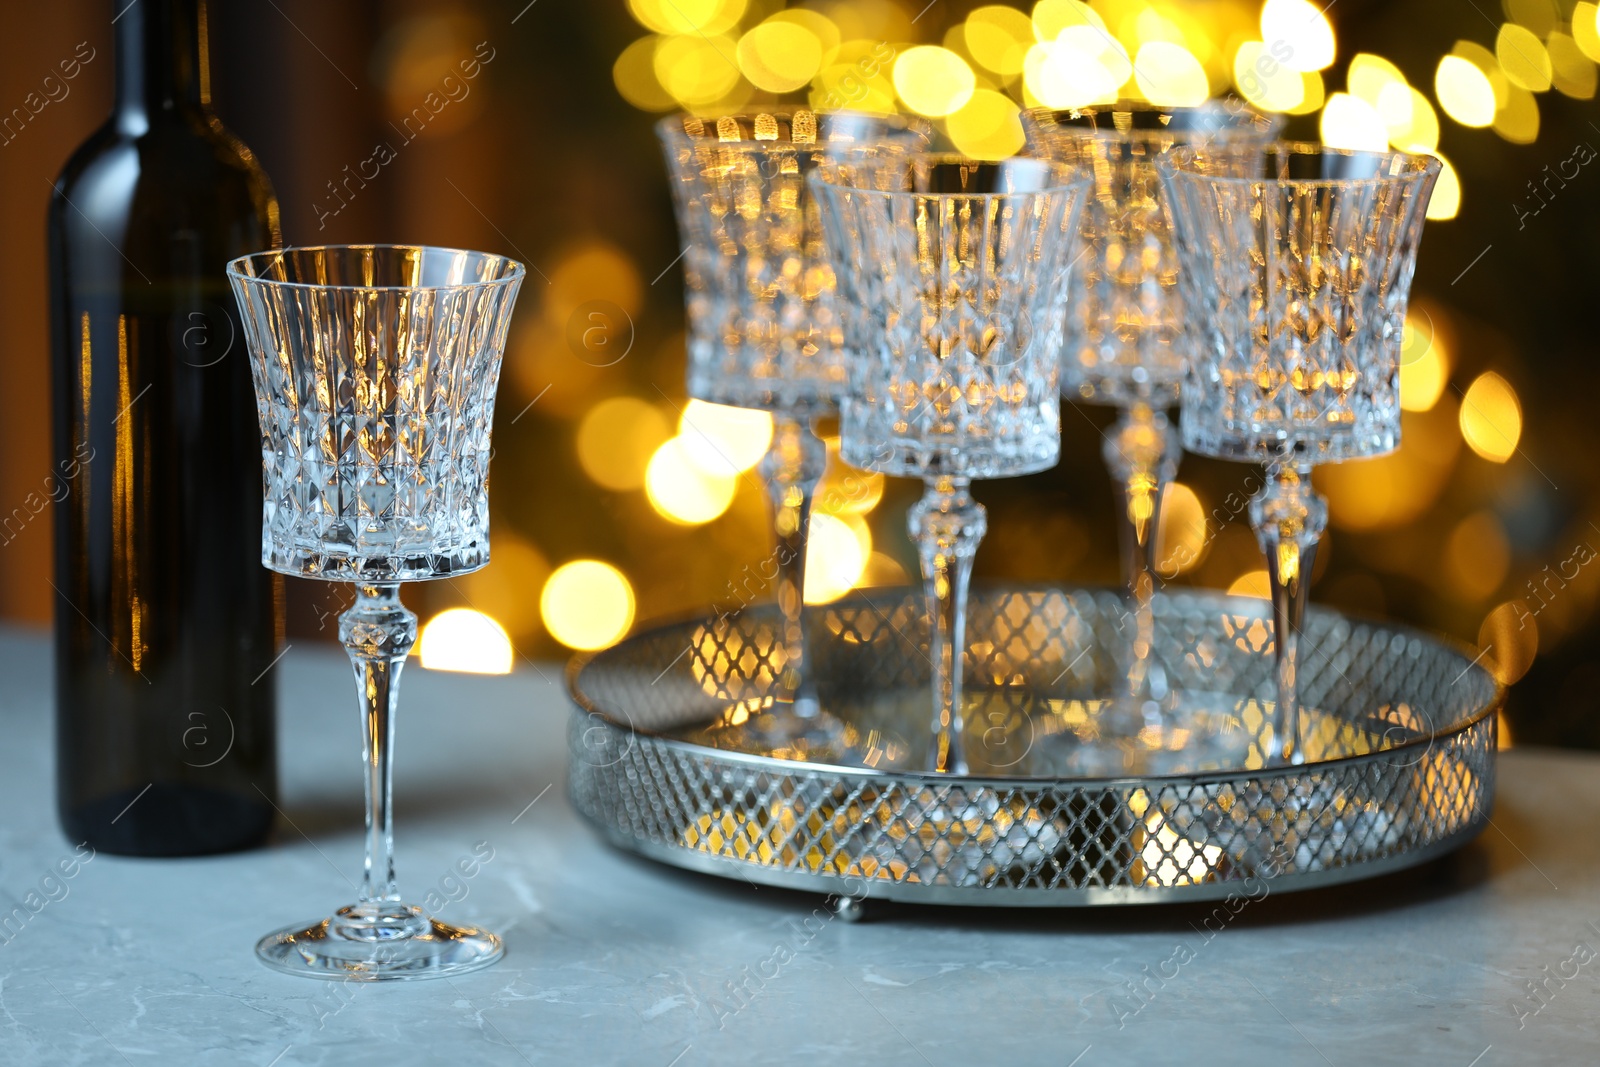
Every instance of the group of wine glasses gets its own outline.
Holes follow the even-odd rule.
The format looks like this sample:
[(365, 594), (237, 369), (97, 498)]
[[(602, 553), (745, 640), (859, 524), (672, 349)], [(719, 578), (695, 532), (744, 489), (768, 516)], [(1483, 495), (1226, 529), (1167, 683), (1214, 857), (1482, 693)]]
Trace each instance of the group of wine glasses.
[(1058, 462), (1060, 396), (1120, 409), (1103, 451), (1119, 485), (1127, 596), (1126, 683), (1105, 702), (1104, 731), (1203, 745), (1152, 653), (1155, 537), (1163, 488), (1175, 476), (1180, 446), (1166, 412), (1182, 398), (1181, 445), (1202, 454), (1266, 464), (1270, 477), (1249, 512), (1270, 566), (1277, 671), (1270, 756), (1286, 763), (1301, 759), (1296, 670), (1300, 625), (1325, 506), (1309, 485), (1312, 463), (1383, 454), (1399, 444), (1398, 368), (1402, 326), (1425, 208), (1439, 164), (1430, 156), (1349, 150), (1276, 140), (1281, 121), (1233, 100), (1188, 108), (1134, 103), (1023, 113), (1029, 157), (985, 162), (930, 150), (931, 130), (915, 120), (808, 112), (665, 119), (661, 125), (685, 248), (691, 396), (773, 411), (777, 428), (768, 473), (785, 569), (777, 581), (785, 648), (770, 706), (747, 725), (756, 743), (834, 760), (850, 758), (842, 726), (819, 706), (807, 659), (802, 590), (810, 496), (824, 459), (811, 420), (838, 409), (843, 460), (868, 470), (923, 479), (927, 489), (907, 522), (923, 568), (933, 685), (929, 771), (966, 775), (962, 687), (963, 619), (972, 561), (987, 524), (971, 480), (1034, 473)]
[[(813, 420), (840, 412), (843, 459), (872, 471), (923, 478), (927, 490), (908, 518), (926, 582), (933, 686), (929, 770), (959, 775), (970, 769), (962, 741), (963, 614), (972, 561), (987, 524), (971, 480), (1030, 473), (1058, 462), (1060, 393), (1123, 410), (1104, 451), (1123, 487), (1132, 630), (1126, 683), (1108, 717), (1158, 731), (1175, 705), (1151, 653), (1152, 538), (1177, 452), (1165, 412), (1182, 394), (1182, 445), (1200, 453), (1266, 463), (1271, 477), (1250, 510), (1271, 574), (1277, 665), (1276, 759), (1297, 760), (1296, 641), (1325, 507), (1308, 483), (1312, 463), (1383, 454), (1399, 444), (1398, 363), (1402, 324), (1424, 211), (1438, 165), (1431, 157), (1274, 142), (1275, 122), (1240, 105), (1213, 103), (1194, 109), (1120, 105), (1024, 115), (1032, 157), (984, 162), (929, 150), (933, 130), (920, 120), (815, 111), (667, 120), (661, 125), (685, 244), (691, 396), (773, 412), (774, 442), (763, 467), (776, 513), (783, 658), (770, 707), (748, 724), (756, 737), (821, 758), (848, 759), (848, 732), (820, 703), (805, 644), (804, 562), (811, 503), (826, 457)], [(358, 901), (320, 922), (286, 927), (259, 942), (260, 958), (286, 972), (349, 981), (441, 977), (493, 964), (504, 948), (492, 932), (441, 923), (400, 898), (393, 875), (390, 767), (400, 669), (416, 637), (416, 616), (400, 603), (399, 583), (465, 574), (489, 562), (487, 482), (494, 397), (522, 265), (498, 255), (419, 246), (331, 246), (260, 252), (229, 264), (256, 388), (264, 461), (263, 564), (288, 574), (356, 583), (357, 601), (339, 620), (360, 700), (367, 805), (366, 872)]]

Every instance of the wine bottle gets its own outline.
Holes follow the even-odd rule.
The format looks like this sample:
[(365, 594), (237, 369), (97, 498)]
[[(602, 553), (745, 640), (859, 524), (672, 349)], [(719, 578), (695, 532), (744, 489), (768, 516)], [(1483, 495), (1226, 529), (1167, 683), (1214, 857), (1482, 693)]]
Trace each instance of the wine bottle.
[(113, 116), (74, 153), (56, 181), (49, 209), (55, 473), (65, 486), (56, 504), (54, 553), (57, 786), (59, 816), (67, 838), (109, 853), (154, 856), (190, 855), (251, 847), (266, 838), (276, 809), (275, 662), (281, 633), (282, 587), (261, 564), (262, 483), (260, 441), (246, 348), (223, 268), (233, 256), (280, 246), (278, 207), (268, 179), (248, 149), (221, 125), (210, 104), (205, 0), (115, 0), (116, 89)]

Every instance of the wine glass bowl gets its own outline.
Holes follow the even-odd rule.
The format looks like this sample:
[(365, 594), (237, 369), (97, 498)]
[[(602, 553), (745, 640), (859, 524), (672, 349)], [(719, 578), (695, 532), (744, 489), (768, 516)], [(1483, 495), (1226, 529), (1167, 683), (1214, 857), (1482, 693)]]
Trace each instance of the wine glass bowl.
[(817, 209), (806, 184), (807, 175), (824, 160), (865, 157), (923, 146), (931, 133), (925, 122), (912, 118), (801, 109), (710, 118), (688, 115), (666, 118), (657, 127), (666, 155), (682, 239), (688, 328), (688, 395), (709, 402), (760, 409), (801, 417), (835, 412), (846, 383), (844, 339), (832, 266), (824, 251)]
[(1236, 101), (1210, 101), (1194, 107), (1165, 106), (1135, 101), (1067, 109), (1032, 108), (1021, 115), (1031, 154), (1071, 165), (1095, 180), (1082, 212), (1082, 258), (1075, 270), (1062, 347), (1062, 386), (1068, 398), (1125, 407), (1138, 402), (1166, 408), (1178, 403), (1186, 359), (1177, 257), (1162, 199), (1156, 160), (1173, 147), (1192, 144), (1246, 144), (1270, 142), (1283, 122)]
[(347, 248), (303, 248), (245, 256), (229, 266), (240, 300), (257, 392), (266, 486), (262, 562), (281, 573), (339, 581), (388, 582), (446, 577), (476, 570), (488, 563), (487, 471), (494, 399), (510, 310), (522, 277), (522, 266), (502, 256), (434, 248), (366, 246)]
[(399, 582), (450, 577), (480, 568), (489, 562), (487, 483), (494, 398), (513, 304), (525, 272), (521, 264), (497, 255), (418, 246), (329, 246), (260, 253), (233, 260), (226, 270), (241, 308), (261, 428), (265, 491), (262, 560), (267, 568), (294, 575), (356, 583), (356, 603), (340, 617), (339, 634), (352, 660), (361, 708), (367, 806), (364, 878), (358, 900), (323, 921), (282, 928), (257, 943), (258, 958), (286, 973), (329, 979), (380, 980), (445, 977), (487, 966), (502, 957), (504, 945), (490, 932), (442, 923), (402, 899), (394, 880), (391, 794), (392, 736), (401, 668), (417, 636), (417, 617), (400, 602)]
[(1199, 351), (1187, 381), (1181, 424), (1185, 447), (1202, 454), (1245, 461), (1309, 463), (1383, 455), (1398, 447), (1400, 430), (1399, 369), (1403, 324), (1428, 195), (1441, 166), (1433, 156), (1334, 149), (1297, 141), (1269, 146), (1213, 146), (1171, 152), (1165, 175), (1182, 236), (1186, 275), (1198, 312), (1192, 320)]

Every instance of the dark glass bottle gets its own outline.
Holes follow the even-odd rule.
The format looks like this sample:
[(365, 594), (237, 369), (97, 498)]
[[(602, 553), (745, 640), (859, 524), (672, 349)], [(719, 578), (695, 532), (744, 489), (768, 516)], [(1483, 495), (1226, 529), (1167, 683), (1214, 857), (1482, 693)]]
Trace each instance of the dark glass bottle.
[(224, 129), (210, 108), (205, 0), (116, 0), (116, 105), (111, 119), (74, 153), (56, 182), (49, 210), (55, 474), (63, 488), (55, 512), (57, 804), (67, 838), (105, 852), (154, 856), (216, 852), (256, 846), (270, 830), (276, 799), (274, 663), (281, 632), (281, 585), (261, 564), (262, 483), (260, 441), (246, 348), (223, 267), (231, 257), (280, 245), (278, 208), (269, 181), (247, 148)]

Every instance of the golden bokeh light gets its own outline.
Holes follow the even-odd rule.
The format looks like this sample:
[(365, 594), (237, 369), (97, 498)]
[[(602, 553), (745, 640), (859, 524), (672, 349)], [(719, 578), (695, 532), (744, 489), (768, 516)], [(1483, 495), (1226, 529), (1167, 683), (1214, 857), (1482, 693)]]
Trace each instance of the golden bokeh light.
[(1466, 40), (1459, 40), (1453, 45), (1451, 54), (1464, 59), (1479, 69), (1489, 81), (1495, 96), (1495, 104), (1496, 108), (1505, 106), (1505, 94), (1511, 83), (1506, 78), (1493, 51), (1474, 41)]
[[(587, 238), (559, 252), (555, 267), (550, 271), (544, 307), (546, 316), (553, 323), (564, 326), (571, 315), (582, 305), (596, 301), (606, 301), (630, 316), (639, 310), (644, 288), (639, 273), (626, 253), (616, 245), (599, 238)], [(625, 323), (607, 321), (602, 327), (621, 336), (628, 330)], [(603, 363), (606, 357), (597, 356), (596, 360)]]
[(462, 57), (474, 55), (474, 45), (485, 37), (482, 21), (462, 11), (432, 13), (420, 13), (401, 19), (385, 34), (374, 54), (375, 75), (384, 92), (387, 115), (400, 136), (407, 139), (447, 136), (466, 128), (482, 113), (489, 95), (491, 79), (481, 77), (465, 78), (461, 65)]
[(546, 630), (557, 640), (568, 647), (588, 651), (609, 646), (626, 634), (634, 621), (635, 599), (632, 585), (616, 567), (598, 560), (581, 559), (562, 564), (549, 578), (539, 596), (540, 611)]
[(1326, 103), (1326, 92), (1322, 76), (1318, 71), (1302, 72), (1302, 99), (1300, 103), (1285, 110), (1291, 115), (1311, 114), (1320, 110)]
[(1034, 34), (1039, 43), (1053, 43), (1064, 30), (1075, 27), (1087, 28), (1101, 34), (1109, 35), (1108, 27), (1102, 17), (1087, 4), (1074, 0), (1038, 0), (1033, 9), (1031, 18)]
[(613, 81), (620, 95), (635, 107), (645, 111), (668, 112), (677, 106), (677, 101), (662, 85), (656, 73), (654, 64), (659, 38), (653, 35), (634, 41), (621, 53), (613, 66)]
[(1533, 93), (1522, 87), (1513, 84), (1506, 87), (1506, 101), (1496, 113), (1493, 124), (1494, 131), (1508, 141), (1517, 144), (1530, 144), (1537, 140), (1540, 124), (1540, 115), (1537, 101)]
[(644, 486), (646, 465), (657, 449), (674, 434), (668, 419), (654, 406), (636, 397), (620, 396), (602, 401), (584, 413), (576, 434), (576, 449), (579, 462), (586, 475), (602, 487), (615, 491), (633, 491)]
[(1556, 0), (1502, 0), (1503, 9), (1510, 20), (1528, 29), (1540, 38), (1546, 37), (1561, 22), (1561, 13), (1556, 4)]
[(1298, 71), (1320, 71), (1332, 64), (1337, 54), (1333, 29), (1322, 7), (1307, 0), (1267, 0), (1261, 11), (1260, 25), (1263, 39), (1271, 46), (1281, 41), (1287, 46), (1286, 64)]
[[(1403, 87), (1409, 85), (1403, 73), (1389, 60), (1371, 53), (1358, 53), (1350, 59), (1346, 80), (1349, 93), (1367, 102), (1382, 113), (1383, 109), (1382, 98), (1386, 88), (1396, 85)], [(1409, 120), (1409, 99), (1407, 99), (1407, 114), (1405, 119)]]
[(1430, 220), (1447, 220), (1455, 217), (1459, 212), (1462, 194), (1459, 177), (1453, 165), (1442, 153), (1433, 150), (1432, 154), (1439, 160), (1441, 168), (1433, 189), (1426, 212), (1426, 218)]
[(1024, 61), (1025, 102), (1055, 108), (1068, 108), (1111, 102), (1117, 98), (1119, 89), (1132, 72), (1131, 64), (1116, 42), (1087, 26), (1068, 26), (1057, 41), (1037, 45), (1030, 49)]
[(1197, 58), (1182, 45), (1160, 40), (1145, 42), (1140, 46), (1132, 64), (1137, 84), (1144, 97), (1152, 103), (1171, 106), (1194, 106), (1204, 102), (1210, 95), (1209, 83), (1205, 70)]
[(1520, 403), (1514, 389), (1503, 377), (1491, 370), (1479, 375), (1468, 388), (1463, 398), (1459, 416), (1462, 436), (1470, 448), (1481, 457), (1497, 463), (1504, 463), (1515, 453), (1522, 430), (1522, 416)]
[(1483, 601), (1496, 592), (1505, 580), (1511, 561), (1510, 543), (1498, 518), (1490, 511), (1478, 511), (1466, 517), (1455, 526), (1445, 543), (1444, 560), (1449, 581), (1447, 587), (1453, 596), (1468, 601)]
[(1537, 653), (1539, 639), (1537, 621), (1520, 599), (1498, 604), (1485, 618), (1478, 634), (1478, 645), (1485, 653), (1481, 661), (1502, 685), (1511, 685), (1522, 677), (1532, 665)]
[[(1288, 112), (1302, 105), (1305, 99), (1307, 76), (1280, 62), (1267, 52), (1264, 42), (1252, 40), (1240, 44), (1235, 54), (1233, 69), (1234, 86), (1244, 98), (1258, 108), (1269, 111)], [(1316, 75), (1319, 86), (1321, 75)]]
[(551, 573), (551, 566), (541, 551), (530, 542), (497, 526), (492, 541), (491, 562), (486, 567), (467, 575), (449, 580), (449, 589), (460, 594), (465, 605), (492, 617), (516, 637), (534, 633), (540, 624), (535, 591), (541, 589)]
[[(1378, 105), (1380, 116), (1384, 118), (1388, 132), (1390, 144), (1402, 151), (1432, 153), (1437, 149), (1440, 131), (1437, 114), (1428, 98), (1414, 87), (1389, 86), (1383, 91)], [(1410, 99), (1402, 120), (1398, 118), (1402, 112), (1392, 104), (1398, 90)]]
[(1552, 63), (1552, 79), (1554, 87), (1564, 95), (1574, 99), (1586, 100), (1594, 97), (1597, 89), (1597, 68), (1595, 62), (1585, 54), (1573, 37), (1563, 33), (1557, 32), (1551, 34), (1545, 43)]
[(975, 9), (969, 14), (962, 27), (967, 49), (973, 60), (989, 71), (1009, 80), (1021, 74), (1025, 55), (1035, 41), (1032, 20), (1017, 8), (1001, 5), (989, 5)]
[(966, 104), (946, 119), (946, 131), (958, 151), (975, 159), (1003, 159), (1021, 152), (1026, 140), (1021, 126), (1019, 106), (1006, 95), (991, 89), (977, 89)]
[(1227, 595), (1271, 599), (1271, 582), (1267, 571), (1263, 567), (1247, 571), (1234, 580), (1226, 590)]
[(806, 604), (828, 603), (844, 595), (860, 582), (872, 553), (870, 532), (859, 516), (814, 512), (810, 522), (803, 595)]
[(628, 10), (640, 24), (660, 34), (694, 35), (723, 33), (733, 28), (744, 15), (748, 0), (628, 0)]
[(825, 66), (816, 79), (810, 94), (811, 106), (823, 110), (846, 108), (851, 110), (879, 113), (894, 113), (897, 109), (897, 100), (889, 61), (894, 51), (883, 43), (863, 40), (850, 40), (840, 44), (834, 62)]
[(1364, 100), (1347, 93), (1334, 93), (1329, 98), (1321, 113), (1320, 130), (1322, 142), (1332, 147), (1378, 151), (1387, 150), (1389, 143), (1387, 127), (1375, 107)]
[(823, 42), (812, 29), (794, 20), (772, 18), (754, 27), (740, 38), (737, 48), (738, 68), (756, 88), (774, 93), (787, 93), (807, 86), (820, 69), (824, 58)]
[(1477, 65), (1460, 55), (1451, 54), (1441, 59), (1435, 74), (1435, 94), (1441, 107), (1449, 117), (1461, 125), (1478, 128), (1489, 127), (1495, 120), (1496, 103), (1494, 89), (1486, 73)]
[(1195, 491), (1184, 483), (1173, 481), (1163, 491), (1157, 531), (1155, 557), (1157, 574), (1165, 580), (1189, 570), (1203, 562), (1210, 546), (1209, 528), (1204, 507)]
[(732, 503), (737, 487), (736, 476), (709, 472), (699, 465), (683, 436), (677, 436), (666, 441), (657, 448), (645, 467), (645, 488), (649, 504), (664, 518), (678, 525), (701, 525), (719, 518)]
[(679, 443), (692, 463), (708, 474), (730, 477), (755, 468), (769, 450), (775, 427), (771, 415), (764, 411), (713, 404), (691, 398), (680, 414), (678, 428)]
[(1400, 371), (1400, 404), (1403, 410), (1420, 412), (1432, 409), (1438, 402), (1446, 387), (1451, 369), (1448, 352), (1441, 337), (1432, 329), (1427, 319), (1408, 314), (1403, 326)]
[(504, 628), (488, 615), (470, 608), (452, 608), (435, 615), (423, 627), (418, 647), (421, 665), (424, 669), (484, 674), (510, 674), (514, 659), (512, 643)]
[(893, 83), (900, 98), (910, 110), (931, 117), (943, 117), (957, 111), (971, 99), (976, 88), (975, 75), (964, 59), (954, 52), (941, 46), (921, 45), (907, 49), (896, 57), (893, 67)]
[(837, 436), (828, 436), (825, 440), (828, 455), (824, 475), (814, 495), (814, 508), (835, 514), (863, 515), (873, 510), (882, 500), (886, 479), (881, 473), (864, 471), (843, 462), (839, 455), (840, 441)]
[(1503, 71), (1513, 84), (1533, 92), (1543, 92), (1551, 88), (1553, 71), (1551, 59), (1541, 39), (1526, 27), (1511, 22), (1501, 25), (1496, 39), (1495, 54)]
[(791, 7), (774, 12), (766, 21), (792, 22), (810, 31), (819, 41), (822, 51), (821, 64), (831, 63), (837, 56), (843, 41), (839, 25), (825, 14), (807, 7)]
[(662, 87), (683, 105), (692, 108), (715, 104), (732, 94), (741, 83), (741, 72), (731, 60), (737, 49), (737, 42), (726, 36), (715, 37), (696, 34), (664, 38), (658, 45), (653, 60), (655, 74)]
[(1392, 528), (1412, 523), (1434, 506), (1447, 485), (1463, 445), (1457, 422), (1457, 412), (1448, 392), (1426, 412), (1403, 412), (1400, 449), (1388, 455), (1356, 462), (1318, 466), (1315, 472), (1316, 483), (1328, 498), (1330, 520), (1336, 528), (1358, 531)]
[(1574, 6), (1571, 18), (1571, 31), (1574, 42), (1583, 54), (1593, 62), (1600, 63), (1600, 5), (1583, 0)]
[(861, 577), (856, 584), (857, 588), (906, 585), (910, 579), (904, 567), (894, 558), (880, 551), (873, 551)]

